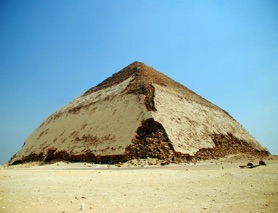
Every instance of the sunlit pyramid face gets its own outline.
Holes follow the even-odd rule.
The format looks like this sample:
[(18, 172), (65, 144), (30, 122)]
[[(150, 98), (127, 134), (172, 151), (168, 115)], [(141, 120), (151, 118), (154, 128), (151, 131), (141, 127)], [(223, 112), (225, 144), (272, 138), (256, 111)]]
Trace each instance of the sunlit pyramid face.
[(263, 147), (234, 119), (225, 111), (195, 93), (189, 89), (141, 62), (134, 62), (75, 99), (48, 117), (26, 140), (20, 151), (13, 156), (9, 163), (14, 164), (31, 161), (44, 161), (49, 162), (55, 160), (78, 161), (101, 163), (116, 163), (138, 158), (155, 158), (169, 162), (181, 162), (202, 159), (209, 159), (222, 157), (230, 154), (247, 153), (253, 155), (269, 155), (268, 151)]

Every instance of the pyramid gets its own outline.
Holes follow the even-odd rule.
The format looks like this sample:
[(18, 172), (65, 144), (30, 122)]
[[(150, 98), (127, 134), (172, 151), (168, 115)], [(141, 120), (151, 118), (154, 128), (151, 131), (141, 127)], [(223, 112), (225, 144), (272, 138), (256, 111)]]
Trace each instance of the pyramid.
[(179, 162), (220, 158), (232, 154), (248, 154), (258, 156), (265, 156), (270, 154), (267, 149), (262, 146), (231, 116), (227, 112), (198, 95), (189, 89), (152, 68), (140, 62), (134, 62), (84, 93), (48, 117), (26, 140), (23, 146), (10, 160), (9, 164), (17, 164), (32, 161), (45, 161), (62, 160), (74, 162), (115, 163), (141, 158), (156, 158), (168, 162)]

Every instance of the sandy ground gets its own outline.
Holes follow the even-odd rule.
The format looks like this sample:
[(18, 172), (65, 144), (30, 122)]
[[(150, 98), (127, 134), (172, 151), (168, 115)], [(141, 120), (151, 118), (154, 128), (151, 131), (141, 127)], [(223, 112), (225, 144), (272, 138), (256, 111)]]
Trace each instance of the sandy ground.
[[(46, 213), (53, 212), (57, 213), (68, 212), (152, 212), (278, 212), (278, 160), (265, 160), (267, 166), (261, 166), (251, 169), (239, 169), (239, 165), (248, 163), (244, 161), (214, 161), (190, 164), (159, 166), (130, 167), (126, 164), (121, 167), (79, 163), (69, 164), (61, 162), (50, 165), (38, 166), (34, 164), (26, 164), (9, 167), (1, 166), (0, 175), (0, 212), (37, 212)], [(253, 164), (259, 163), (256, 159)]]

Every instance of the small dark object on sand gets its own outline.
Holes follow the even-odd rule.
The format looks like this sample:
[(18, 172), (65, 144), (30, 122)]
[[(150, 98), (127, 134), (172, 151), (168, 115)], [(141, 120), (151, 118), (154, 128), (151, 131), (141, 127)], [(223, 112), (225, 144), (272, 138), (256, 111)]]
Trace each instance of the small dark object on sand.
[(249, 164), (242, 166), (238, 166), (241, 168), (253, 168), (257, 166), (255, 166), (251, 163), (247, 163)]
[(252, 163), (248, 163), (247, 166), (248, 168), (252, 168), (254, 165)]
[(259, 163), (259, 165), (253, 165), (253, 163), (248, 163), (247, 165), (241, 166), (241, 165), (238, 167), (243, 168), (253, 168), (264, 165), (265, 167), (266, 163), (264, 161), (260, 160)]
[(259, 165), (266, 165), (266, 163), (262, 160), (260, 160), (259, 163)]

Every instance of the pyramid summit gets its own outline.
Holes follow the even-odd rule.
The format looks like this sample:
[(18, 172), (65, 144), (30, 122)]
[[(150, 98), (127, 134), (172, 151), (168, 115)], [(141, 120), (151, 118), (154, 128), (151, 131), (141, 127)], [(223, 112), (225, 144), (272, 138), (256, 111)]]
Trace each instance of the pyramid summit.
[(257, 156), (265, 156), (270, 154), (267, 149), (263, 147), (234, 119), (228, 113), (167, 76), (140, 62), (134, 62), (84, 93), (48, 117), (26, 140), (22, 148), (10, 159), (9, 164), (17, 164), (32, 161), (51, 161), (55, 160), (78, 161), (101, 163), (115, 163), (122, 162), (137, 158), (156, 158), (168, 162), (179, 162), (202, 159), (209, 159), (223, 157), (230, 154), (241, 154), (245, 153)]

